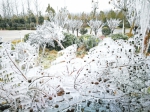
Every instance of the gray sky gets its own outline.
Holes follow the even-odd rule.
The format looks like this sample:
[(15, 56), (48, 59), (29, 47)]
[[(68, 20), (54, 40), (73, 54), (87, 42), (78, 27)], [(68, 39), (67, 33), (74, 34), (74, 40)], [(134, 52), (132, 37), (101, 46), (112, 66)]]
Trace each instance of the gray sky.
[[(78, 13), (87, 12), (85, 13), (91, 12), (92, 8), (90, 7), (92, 7), (91, 2), (93, 0), (38, 0), (39, 4), (39, 8), (42, 12), (42, 14), (45, 14), (46, 6), (47, 8), (48, 4), (56, 10), (54, 11), (58, 11), (61, 7), (67, 6), (67, 10), (68, 9), (70, 13)], [(109, 0), (95, 0), (93, 1), (97, 1), (99, 2), (98, 7), (99, 5), (99, 9), (97, 11), (103, 10), (101, 11), (109, 10), (113, 8), (111, 4), (108, 4)], [(19, 3), (18, 7), (21, 12), (22, 9), (21, 0), (15, 0), (17, 1), (18, 5)], [(31, 2), (31, 9), (34, 10), (35, 8), (34, 3), (33, 1), (35, 0), (30, 0)], [(26, 1), (28, 0), (23, 0), (24, 4), (24, 6), (27, 10), (27, 5)], [(2, 0), (0, 0), (0, 13), (2, 16), (2, 11), (1, 4)], [(14, 0), (10, 0), (11, 2), (16, 1)], [(5, 1), (7, 0), (3, 0)]]

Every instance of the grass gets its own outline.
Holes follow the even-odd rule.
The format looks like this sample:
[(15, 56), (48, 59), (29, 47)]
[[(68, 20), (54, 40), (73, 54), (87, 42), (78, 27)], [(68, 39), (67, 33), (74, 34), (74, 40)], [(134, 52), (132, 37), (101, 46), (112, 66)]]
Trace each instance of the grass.
[[(55, 50), (51, 50), (51, 52), (49, 49), (45, 49), (45, 51), (42, 61), (42, 65), (44, 68), (45, 69), (49, 68), (51, 66), (51, 62), (55, 60), (58, 56), (57, 53), (59, 52)], [(77, 50), (76, 56), (79, 58), (83, 58), (85, 56), (86, 52), (85, 48), (83, 47), (79, 48)], [(40, 49), (40, 57), (42, 53), (42, 49)]]
[(80, 46), (77, 50), (76, 55), (78, 58), (82, 58), (87, 54), (86, 49), (83, 45), (81, 48)]
[[(51, 66), (51, 62), (55, 60), (58, 56), (57, 53), (59, 52), (55, 50), (51, 50), (50, 52), (50, 50), (46, 48), (45, 51), (44, 55), (41, 62), (43, 67), (46, 69), (50, 67)], [(81, 47), (77, 49), (76, 56), (79, 58), (83, 58), (85, 56), (86, 52), (85, 47)], [(12, 44), (15, 45), (21, 42), (20, 38), (19, 40), (14, 40), (13, 39)], [(40, 49), (40, 53), (39, 51), (40, 54), (40, 58), (42, 54), (42, 50), (44, 49)], [(40, 60), (40, 59), (41, 58), (37, 59)], [(12, 48), (13, 50), (13, 47)]]
[[(51, 62), (55, 60), (57, 57), (57, 53), (59, 52), (55, 50), (51, 50), (51, 52), (49, 49), (45, 49), (45, 51), (42, 61), (42, 66), (46, 69), (50, 67), (51, 66)], [(42, 49), (40, 49), (40, 56), (42, 53)]]
[(11, 43), (14, 45), (15, 45), (21, 42), (21, 40), (19, 39), (15, 39), (17, 40), (13, 40)]

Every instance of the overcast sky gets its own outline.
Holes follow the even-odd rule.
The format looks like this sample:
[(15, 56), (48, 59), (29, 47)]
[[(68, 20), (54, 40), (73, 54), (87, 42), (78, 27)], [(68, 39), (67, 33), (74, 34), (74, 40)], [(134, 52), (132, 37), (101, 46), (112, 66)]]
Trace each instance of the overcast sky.
[[(90, 7), (92, 7), (91, 2), (93, 0), (38, 0), (39, 4), (39, 8), (42, 12), (42, 14), (45, 14), (46, 6), (47, 8), (48, 4), (56, 10), (54, 11), (58, 11), (61, 7), (67, 6), (67, 10), (68, 9), (70, 13), (74, 13), (91, 12), (92, 8)], [(95, 0), (93, 1), (97, 1), (99, 2), (98, 7), (99, 5), (99, 9), (97, 11), (99, 12), (101, 10), (103, 11), (112, 9), (113, 8), (111, 4), (108, 4), (109, 0)], [(33, 1), (35, 0), (30, 0), (31, 2), (31, 6), (33, 11), (35, 8), (34, 3)], [(0, 13), (2, 16), (2, 9), (1, 4), (2, 0), (0, 0), (0, 4), (1, 10), (0, 8)], [(24, 6), (27, 7), (26, 1), (28, 0), (23, 0), (24, 2)], [(21, 4), (19, 5), (18, 6), (21, 12), (22, 7), (21, 9), (22, 5)], [(16, 0), (17, 2), (18, 1), (18, 5), (20, 1), (21, 3), (21, 0), (17, 0)], [(11, 0), (14, 2), (15, 0)], [(5, 1), (7, 0), (3, 0)]]
[[(91, 9), (92, 5), (91, 4), (91, 0), (47, 0), (47, 2), (51, 4), (52, 8), (53, 6), (56, 11), (57, 7), (59, 8), (65, 6), (67, 6), (67, 8), (69, 11), (70, 12), (76, 13), (77, 11), (77, 13), (85, 11), (83, 12), (89, 12), (93, 9)], [(108, 4), (109, 0), (98, 0), (98, 3), (99, 1), (99, 9), (97, 10), (107, 10), (112, 8), (112, 5)], [(94, 0), (96, 1), (97, 1), (97, 0)]]

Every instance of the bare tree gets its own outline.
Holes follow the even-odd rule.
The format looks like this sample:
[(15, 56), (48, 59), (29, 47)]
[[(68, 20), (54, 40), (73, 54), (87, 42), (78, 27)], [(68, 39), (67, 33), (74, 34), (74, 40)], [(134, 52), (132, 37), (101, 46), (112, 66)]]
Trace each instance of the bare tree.
[(36, 20), (37, 24), (38, 26), (38, 21), (39, 13), (38, 15), (39, 11), (39, 5), (38, 0), (34, 0), (35, 10), (36, 14), (36, 18), (37, 22)]
[(114, 7), (121, 10), (121, 12), (122, 10), (124, 14), (123, 21), (123, 32), (121, 33), (125, 34), (125, 20), (127, 12), (127, 10), (131, 0), (110, 0), (109, 4), (110, 2), (113, 6), (114, 4)]
[[(92, 0), (92, 4), (93, 14), (93, 19), (97, 18), (95, 17), (96, 13), (96, 11), (98, 8), (98, 1), (96, 2)], [(92, 29), (91, 27), (90, 34), (92, 33)]]
[(3, 16), (5, 19), (7, 14), (5, 13), (7, 13), (6, 4), (4, 1), (5, 0), (2, 0), (2, 8)]
[(18, 8), (19, 8), (18, 1), (16, 0), (14, 2), (15, 12), (16, 10), (16, 14), (18, 17), (19, 13)]
[(22, 14), (24, 18), (25, 15), (25, 9), (23, 0), (21, 0), (22, 10)]
[(87, 24), (90, 26), (93, 31), (94, 31), (95, 35), (97, 35), (98, 30), (103, 26), (103, 22), (101, 21), (96, 20), (94, 21), (95, 20), (90, 20)]
[(10, 19), (13, 14), (12, 15), (11, 4), (10, 0), (8, 0), (6, 1), (6, 5), (7, 13), (6, 11), (7, 15), (7, 19), (8, 17)]
[(113, 34), (113, 33), (116, 27), (117, 28), (118, 27), (120, 22), (122, 22), (118, 19), (114, 19), (110, 18), (112, 19), (107, 20), (107, 25), (108, 25), (110, 29), (112, 34)]
[(27, 11), (29, 16), (29, 20), (30, 28), (31, 30), (31, 23), (30, 25), (31, 19), (30, 13), (31, 11), (31, 3), (30, 5), (31, 1), (32, 0), (27, 0)]

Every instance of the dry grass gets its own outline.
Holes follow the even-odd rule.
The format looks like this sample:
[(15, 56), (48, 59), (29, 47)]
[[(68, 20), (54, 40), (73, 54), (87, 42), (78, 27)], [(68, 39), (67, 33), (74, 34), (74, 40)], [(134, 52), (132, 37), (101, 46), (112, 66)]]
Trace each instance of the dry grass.
[(15, 40), (14, 39), (11, 43), (15, 45), (21, 42), (21, 40), (19, 39)]
[(84, 46), (80, 47), (77, 49), (76, 57), (77, 56), (79, 58), (83, 58), (85, 56), (86, 52), (86, 50)]
[[(51, 62), (55, 60), (57, 57), (57, 51), (55, 50), (50, 51), (49, 49), (45, 49), (45, 51), (44, 56), (42, 60), (42, 64), (46, 70), (48, 68), (51, 66)], [(40, 54), (42, 54), (42, 50), (40, 50)]]

